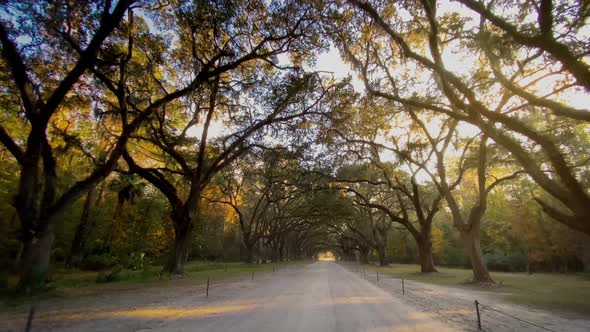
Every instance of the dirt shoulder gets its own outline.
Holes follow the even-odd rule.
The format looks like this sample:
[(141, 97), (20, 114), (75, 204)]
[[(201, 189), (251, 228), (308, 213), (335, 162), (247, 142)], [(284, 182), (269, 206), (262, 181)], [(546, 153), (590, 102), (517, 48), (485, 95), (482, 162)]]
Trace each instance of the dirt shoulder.
[[(141, 285), (128, 288), (122, 288), (104, 289), (97, 293), (72, 297), (53, 297), (40, 300), (34, 303), (35, 311), (33, 323), (33, 331), (59, 331), (73, 322), (92, 321), (109, 326), (103, 316), (115, 317), (119, 313), (126, 315), (137, 310), (147, 310), (165, 307), (173, 303), (180, 303), (183, 299), (190, 298), (193, 304), (198, 305), (200, 301), (205, 302), (206, 283), (201, 280), (179, 279), (155, 284), (145, 287)], [(23, 331), (25, 326), (31, 303), (24, 302), (16, 306), (4, 306), (0, 315), (0, 331)], [(237, 276), (211, 281), (210, 294), (231, 294), (232, 290), (239, 289), (252, 286), (251, 273), (243, 273)], [(256, 279), (268, 278), (269, 272), (256, 272)], [(137, 330), (136, 326), (129, 326), (130, 330)], [(121, 324), (114, 320), (114, 324)], [(100, 326), (96, 327), (101, 330)]]
[[(509, 303), (502, 299), (503, 294), (501, 288), (492, 292), (475, 289), (471, 286), (444, 286), (404, 280), (404, 290), (402, 290), (402, 279), (387, 275), (380, 275), (377, 282), (376, 271), (366, 270), (364, 277), (379, 287), (398, 297), (416, 309), (441, 320), (459, 330), (464, 331), (477, 331), (477, 317), (475, 307), (475, 300), (484, 305), (480, 307), (482, 330), (487, 331), (544, 331), (538, 325), (554, 331), (588, 331), (590, 327), (590, 317), (578, 313), (564, 312), (553, 312), (524, 305)], [(497, 310), (507, 314), (532, 323), (538, 326), (525, 323), (493, 310)], [(362, 271), (356, 273), (363, 275)]]

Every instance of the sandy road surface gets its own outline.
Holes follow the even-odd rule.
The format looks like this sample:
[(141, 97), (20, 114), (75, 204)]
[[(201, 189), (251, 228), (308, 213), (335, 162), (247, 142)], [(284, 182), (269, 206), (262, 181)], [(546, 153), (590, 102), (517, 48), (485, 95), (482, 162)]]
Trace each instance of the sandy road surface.
[[(89, 311), (72, 308), (41, 314), (35, 322), (33, 331), (259, 331), (437, 331), (452, 331), (442, 323), (402, 303), (399, 299), (333, 262), (317, 262), (298, 269), (262, 275), (253, 281), (242, 281), (212, 289), (210, 297), (205, 300), (202, 291), (191, 290), (181, 291), (164, 303), (160, 302), (112, 307), (107, 306)], [(22, 331), (22, 326), (13, 326), (0, 323), (0, 330)]]

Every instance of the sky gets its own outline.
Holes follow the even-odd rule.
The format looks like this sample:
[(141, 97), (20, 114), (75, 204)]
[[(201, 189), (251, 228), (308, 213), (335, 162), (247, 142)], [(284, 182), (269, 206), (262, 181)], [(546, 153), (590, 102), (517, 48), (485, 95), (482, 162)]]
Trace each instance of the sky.
[[(364, 85), (360, 80), (356, 78), (356, 74), (352, 70), (348, 64), (344, 63), (338, 51), (335, 47), (330, 47), (329, 51), (321, 54), (318, 57), (315, 66), (306, 68), (307, 70), (322, 71), (332, 73), (336, 79), (343, 79), (350, 75), (353, 78), (352, 83), (357, 92), (364, 92)], [(218, 120), (214, 120), (209, 129), (208, 135), (210, 138), (221, 137), (224, 133), (224, 126), (222, 122)], [(197, 125), (189, 130), (189, 135), (200, 137), (203, 129), (202, 125)], [(279, 55), (279, 65), (289, 65), (288, 55), (286, 54)]]

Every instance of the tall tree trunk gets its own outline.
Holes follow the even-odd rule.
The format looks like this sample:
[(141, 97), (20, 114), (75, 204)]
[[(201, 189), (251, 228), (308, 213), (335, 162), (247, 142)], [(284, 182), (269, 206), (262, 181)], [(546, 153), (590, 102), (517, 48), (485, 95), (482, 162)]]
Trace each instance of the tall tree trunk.
[(107, 242), (109, 246), (111, 251), (113, 250), (113, 246), (114, 238), (117, 233), (117, 229), (119, 224), (118, 219), (122, 216), (123, 212), (123, 209), (125, 201), (123, 199), (119, 198), (112, 218), (110, 227), (108, 231), (107, 240)]
[(387, 238), (386, 229), (384, 228), (377, 228), (377, 234), (380, 236), (376, 237), (377, 245), (377, 252), (380, 266), (387, 266), (387, 256), (386, 252), (387, 244)]
[(245, 262), (250, 264), (253, 263), (254, 263), (254, 243), (252, 243), (248, 240), (247, 242), (245, 238), (244, 245), (244, 247), (246, 251), (245, 254)]
[(93, 200), (94, 200), (95, 189), (93, 188), (87, 193), (79, 223), (76, 230), (74, 238), (73, 238), (70, 251), (66, 260), (66, 266), (68, 267), (77, 266), (80, 260), (81, 252), (84, 247), (86, 236), (89, 228), (90, 222), (90, 218), (89, 218)]
[(184, 268), (187, 261), (189, 251), (191, 245), (193, 225), (192, 220), (184, 213), (173, 213), (173, 219), (175, 227), (175, 232), (174, 245), (168, 262), (164, 267), (164, 271), (176, 275), (184, 275)]
[(489, 272), (485, 263), (481, 249), (480, 242), (480, 236), (479, 227), (473, 227), (467, 231), (461, 232), (461, 236), (465, 246), (465, 248), (470, 258), (473, 274), (473, 282), (480, 283), (492, 283), (494, 282)]
[(422, 273), (429, 273), (437, 271), (434, 264), (432, 249), (432, 242), (429, 236), (421, 239), (417, 241), (420, 265)]
[(278, 241), (273, 241), (275, 242), (271, 242), (271, 262), (275, 263), (275, 262), (279, 261), (279, 245)]
[(19, 244), (19, 246), (15, 260), (13, 266), (14, 271), (18, 271), (21, 269), (22, 265), (22, 259), (25, 249), (23, 242), (21, 241)]
[(368, 264), (369, 262), (369, 255), (370, 249), (367, 247), (360, 247), (358, 251), (359, 255), (359, 260), (361, 264)]
[(380, 266), (387, 266), (387, 263), (385, 245), (381, 243), (377, 245), (377, 252)]
[(36, 289), (43, 288), (47, 279), (50, 262), (52, 247), (55, 237), (53, 224), (48, 223), (47, 227), (43, 230), (39, 232), (24, 244), (24, 251), (23, 262), (20, 274), (18, 289), (23, 292), (30, 293)]

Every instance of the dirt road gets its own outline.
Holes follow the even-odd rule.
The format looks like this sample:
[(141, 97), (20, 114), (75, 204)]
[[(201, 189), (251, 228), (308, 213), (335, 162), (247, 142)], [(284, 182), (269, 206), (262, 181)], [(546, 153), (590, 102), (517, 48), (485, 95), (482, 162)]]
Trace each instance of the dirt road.
[[(138, 303), (132, 306), (106, 307), (88, 311), (81, 308), (49, 309), (35, 320), (33, 331), (231, 331), (438, 331), (452, 331), (446, 325), (403, 304), (399, 299), (333, 262), (316, 262), (302, 268), (257, 276), (254, 281), (248, 280), (212, 288), (210, 298), (205, 298), (202, 289), (187, 289), (164, 302)], [(0, 323), (0, 330), (23, 331), (21, 326), (8, 326)]]

